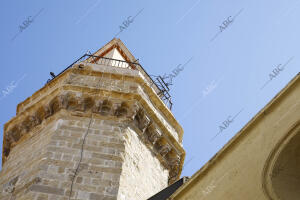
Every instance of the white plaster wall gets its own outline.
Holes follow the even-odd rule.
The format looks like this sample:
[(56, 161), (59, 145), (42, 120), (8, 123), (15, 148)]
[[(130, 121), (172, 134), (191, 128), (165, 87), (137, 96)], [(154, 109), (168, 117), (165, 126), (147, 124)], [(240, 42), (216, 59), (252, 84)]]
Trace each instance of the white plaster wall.
[(135, 132), (131, 129), (127, 129), (125, 139), (125, 153), (122, 155), (124, 160), (120, 180), (120, 185), (118, 195), (118, 200), (145, 200), (152, 196), (163, 189), (168, 186), (168, 170), (163, 167), (158, 160), (142, 142)]

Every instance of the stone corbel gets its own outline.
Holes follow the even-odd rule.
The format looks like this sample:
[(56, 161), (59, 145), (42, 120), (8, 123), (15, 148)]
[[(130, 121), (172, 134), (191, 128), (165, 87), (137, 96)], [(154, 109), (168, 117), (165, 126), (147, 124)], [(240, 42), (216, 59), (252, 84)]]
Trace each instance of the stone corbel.
[(30, 130), (32, 128), (32, 124), (31, 126), (30, 122), (28, 117), (27, 120), (23, 121), (18, 127), (18, 130), (13, 133), (18, 132), (20, 136), (20, 138), (27, 134)]
[(179, 172), (175, 170), (171, 170), (169, 174), (169, 184), (174, 183), (176, 181), (178, 173)]
[(57, 96), (56, 98), (52, 99), (49, 104), (49, 106), (51, 114), (53, 114), (60, 110), (60, 106), (59, 99)]
[(146, 131), (146, 134), (150, 143), (154, 145), (162, 136), (161, 132), (158, 132), (160, 131), (156, 128), (152, 126), (149, 126)]
[(28, 129), (24, 130), (25, 129), (22, 124), (25, 124), (23, 123), (20, 125), (15, 125), (12, 129), (10, 134), (9, 135), (14, 139), (12, 140), (16, 142), (22, 137), (21, 133), (25, 133), (29, 130)]
[(106, 115), (110, 114), (112, 107), (112, 103), (108, 100), (104, 100), (102, 103), (100, 110), (100, 111), (102, 115)]
[(30, 120), (33, 127), (38, 125), (41, 124), (41, 119), (35, 115), (31, 116), (30, 115), (29, 120)]
[(169, 153), (171, 150), (171, 146), (163, 139), (162, 139), (156, 143), (156, 146), (157, 150), (162, 157), (166, 157), (164, 156)]
[(36, 115), (38, 114), (33, 114), (35, 115), (31, 115), (26, 118), (20, 125), (19, 129), (21, 133), (21, 136), (25, 135), (28, 132), (33, 128), (38, 125), (41, 124), (42, 120)]
[(79, 98), (74, 96), (75, 95), (69, 95), (67, 101), (67, 109), (70, 110), (75, 110), (73, 111), (77, 110), (80, 110), (80, 108), (78, 108)]
[(95, 103), (92, 97), (85, 97), (83, 100), (83, 111), (85, 111), (93, 108)]
[(152, 123), (149, 117), (145, 115), (144, 116), (143, 121), (141, 122), (139, 127), (143, 133), (146, 131), (146, 130), (151, 124)]
[(141, 109), (140, 109), (135, 116), (135, 118), (134, 118), (139, 129), (144, 133), (148, 127), (149, 125), (150, 127), (151, 122), (150, 118), (145, 115), (144, 111)]
[(46, 114), (44, 107), (42, 106), (43, 107), (39, 107), (35, 113), (36, 118), (37, 118), (42, 122), (46, 117), (45, 118)]
[(172, 153), (169, 153), (167, 156), (167, 158), (168, 162), (172, 169), (177, 169), (179, 167), (181, 158), (178, 154), (174, 154), (170, 155), (168, 155)]
[(124, 102), (122, 102), (120, 106), (115, 110), (115, 116), (120, 117), (127, 115), (128, 109), (129, 109), (126, 103)]
[(144, 113), (145, 112), (141, 109), (139, 109), (135, 112), (134, 116), (134, 120), (138, 126), (139, 123), (141, 123)]
[(171, 149), (171, 148), (169, 144), (167, 144), (163, 146), (162, 147), (159, 151), (160, 154), (164, 157)]
[(172, 183), (177, 180), (176, 179), (178, 176), (179, 171), (180, 167), (181, 156), (177, 154), (176, 153), (173, 148), (173, 150), (169, 152), (166, 156), (166, 158), (168, 162), (170, 171), (169, 172), (169, 183)]
[(66, 94), (58, 96), (58, 100), (59, 106), (61, 109), (67, 109), (68, 104), (68, 100), (69, 94)]
[(92, 112), (94, 113), (98, 113), (100, 109), (101, 103), (101, 101), (100, 100), (96, 100), (93, 107), (92, 108)]
[(76, 98), (77, 102), (76, 100), (77, 104), (75, 107), (75, 110), (78, 111), (84, 111), (85, 109), (84, 99), (82, 97), (78, 97)]
[(137, 115), (139, 110), (139, 106), (135, 104), (134, 104), (131, 109), (130, 113), (129, 114), (129, 118), (128, 116), (129, 119), (134, 121), (136, 116)]
[(43, 106), (44, 118), (46, 119), (52, 115), (53, 114), (51, 109), (50, 109), (49, 105), (45, 105)]
[(7, 142), (11, 145), (8, 146), (11, 148), (15, 146), (19, 138), (18, 135), (19, 137), (19, 133), (12, 130), (12, 131), (7, 132), (6, 135), (7, 133), (6, 138)]

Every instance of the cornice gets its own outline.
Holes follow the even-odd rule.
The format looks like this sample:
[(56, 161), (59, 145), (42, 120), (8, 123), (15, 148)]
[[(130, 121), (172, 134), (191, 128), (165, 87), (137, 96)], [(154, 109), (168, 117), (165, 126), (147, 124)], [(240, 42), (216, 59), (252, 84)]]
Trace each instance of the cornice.
[[(57, 88), (67, 84), (64, 83), (70, 76), (78, 74), (89, 76), (94, 76), (109, 77), (112, 79), (118, 80), (131, 81), (136, 83), (140, 85), (142, 91), (148, 95), (151, 101), (154, 106), (172, 126), (178, 134), (179, 142), (182, 143), (183, 135), (183, 130), (182, 128), (169, 109), (160, 98), (159, 98), (154, 90), (143, 75), (138, 70), (125, 69), (114, 67), (107, 67), (101, 66), (100, 70), (96, 71), (91, 68), (96, 67), (94, 66), (100, 67), (95, 64), (85, 63), (80, 63), (75, 65), (71, 68), (67, 70), (54, 80), (36, 92), (30, 97), (25, 100), (18, 105), (17, 110), (17, 114), (21, 113), (26, 110), (29, 105), (34, 103), (38, 101), (46, 94), (50, 93)], [(84, 66), (84, 69), (79, 69), (79, 66)]]
[[(24, 140), (33, 129), (37, 129), (42, 123), (58, 113), (62, 110), (72, 113), (87, 113), (91, 112), (98, 116), (109, 118), (111, 120), (131, 121), (129, 125), (132, 128), (142, 137), (144, 142), (158, 158), (164, 166), (170, 170), (170, 178), (169, 182), (172, 183), (178, 179), (184, 163), (185, 153), (180, 143), (175, 139), (170, 130), (162, 120), (155, 112), (153, 108), (141, 93), (115, 91), (107, 90), (104, 88), (92, 88), (88, 86), (81, 86), (68, 84), (70, 75), (80, 74), (94, 76), (108, 76), (113, 79), (118, 79), (131, 80), (141, 85), (142, 78), (138, 77), (131, 77), (127, 75), (120, 75), (84, 70), (75, 69), (67, 70), (63, 75), (64, 79), (58, 77), (54, 82), (40, 90), (41, 94), (34, 93), (35, 98), (28, 98), (24, 103), (24, 107), (20, 105), (18, 115), (5, 124), (4, 129), (3, 154), (2, 165), (6, 161), (12, 148)], [(146, 88), (143, 92), (151, 93), (151, 88), (145, 84), (141, 87)], [(155, 97), (154, 93), (149, 95), (151, 100)]]

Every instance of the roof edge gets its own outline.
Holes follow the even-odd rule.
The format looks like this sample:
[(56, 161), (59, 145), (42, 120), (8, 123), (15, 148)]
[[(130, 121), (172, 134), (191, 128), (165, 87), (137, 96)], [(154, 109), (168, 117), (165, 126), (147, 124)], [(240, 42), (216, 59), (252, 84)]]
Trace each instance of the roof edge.
[(296, 82), (300, 80), (300, 72), (298, 72), (295, 77), (290, 80), (288, 84), (278, 93), (273, 97), (271, 101), (264, 106), (250, 121), (222, 147), (211, 159), (194, 174), (192, 176), (186, 184), (185, 184), (181, 187), (175, 192), (173, 194), (169, 199), (171, 200), (173, 199), (182, 192), (187, 189), (188, 186), (194, 183), (201, 174), (206, 171), (210, 169), (214, 165), (216, 160), (221, 156), (228, 150), (233, 147), (233, 143), (238, 139), (239, 139), (243, 132), (251, 127), (262, 115), (265, 112), (276, 102), (281, 98), (283, 94), (293, 86)]

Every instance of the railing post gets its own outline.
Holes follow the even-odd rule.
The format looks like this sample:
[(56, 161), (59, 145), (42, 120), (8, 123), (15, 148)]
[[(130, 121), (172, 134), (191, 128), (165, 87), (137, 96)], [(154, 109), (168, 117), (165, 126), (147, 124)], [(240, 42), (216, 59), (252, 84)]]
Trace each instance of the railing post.
[[(115, 67), (119, 67), (124, 68), (136, 70), (138, 65), (139, 65), (141, 70), (150, 78), (150, 88), (151, 86), (151, 89), (154, 84), (158, 90), (157, 94), (166, 105), (171, 110), (173, 105), (170, 94), (168, 92), (170, 89), (161, 76), (157, 77), (157, 82), (154, 82), (150, 75), (147, 73), (139, 63), (131, 62), (115, 59), (102, 57), (89, 54), (86, 53), (78, 59), (69, 66), (64, 70), (58, 74), (55, 78), (61, 74), (69, 68), (80, 61), (84, 58), (86, 58), (83, 60), (87, 60), (89, 59), (91, 63), (106, 65)], [(52, 81), (54, 78), (51, 80), (47, 81), (47, 83)], [(89, 57), (87, 58), (84, 57)]]

